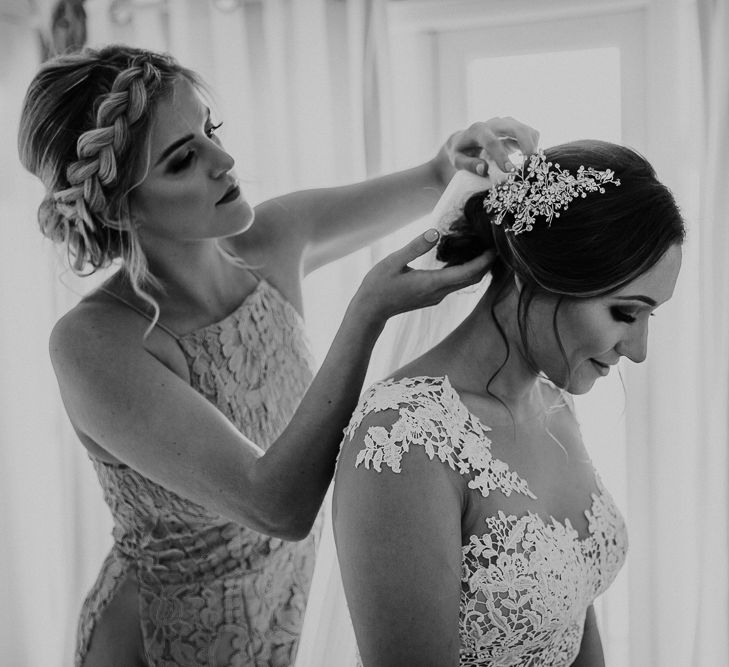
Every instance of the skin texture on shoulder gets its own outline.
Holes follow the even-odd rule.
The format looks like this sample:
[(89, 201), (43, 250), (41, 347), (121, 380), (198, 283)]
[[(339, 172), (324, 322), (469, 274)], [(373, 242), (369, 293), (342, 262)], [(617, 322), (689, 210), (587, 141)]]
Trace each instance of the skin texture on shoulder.
[(146, 323), (144, 319), (109, 315), (109, 311), (88, 303), (62, 318), (53, 329), (50, 341), (50, 351), (65, 407), (75, 428), (94, 443), (103, 443), (103, 449), (121, 462), (145, 473), (151, 479), (224, 515), (260, 526), (260, 518), (255, 516), (255, 499), (248, 497), (252, 490), (249, 467), (262, 451), (243, 436), (207, 401), (174, 372), (141, 345)]
[(399, 416), (394, 410), (368, 414), (352, 437), (343, 446), (337, 468), (333, 506), (333, 525), (341, 571), (360, 653), (364, 666), (393, 667), (409, 664), (437, 667), (455, 667), (458, 663), (458, 619), (461, 566), (461, 535), (460, 518), (465, 484), (460, 476), (437, 460), (430, 460), (422, 446), (413, 445), (402, 461), (402, 471), (396, 474), (384, 464), (381, 472), (355, 467), (355, 459), (370, 428), (391, 429)]

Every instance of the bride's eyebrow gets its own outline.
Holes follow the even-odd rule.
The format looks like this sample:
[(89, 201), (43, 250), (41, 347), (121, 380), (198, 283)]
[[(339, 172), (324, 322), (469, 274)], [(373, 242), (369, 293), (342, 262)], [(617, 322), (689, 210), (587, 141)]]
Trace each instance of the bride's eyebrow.
[(641, 301), (652, 307), (657, 307), (657, 302), (648, 296), (642, 295), (623, 295), (615, 297), (619, 300), (636, 300)]

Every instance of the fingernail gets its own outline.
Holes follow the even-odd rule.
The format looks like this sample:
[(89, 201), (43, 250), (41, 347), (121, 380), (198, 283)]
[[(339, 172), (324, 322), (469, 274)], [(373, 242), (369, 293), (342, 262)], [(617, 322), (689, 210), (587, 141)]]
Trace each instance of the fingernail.
[(485, 168), (485, 164), (483, 163), (479, 163), (476, 167), (476, 171), (478, 175), (483, 176), (484, 174)]
[(507, 172), (513, 172), (515, 169), (514, 165), (511, 162), (507, 161), (505, 165)]
[(437, 229), (429, 229), (424, 233), (424, 237), (426, 241), (432, 243), (436, 242), (439, 238), (440, 235)]

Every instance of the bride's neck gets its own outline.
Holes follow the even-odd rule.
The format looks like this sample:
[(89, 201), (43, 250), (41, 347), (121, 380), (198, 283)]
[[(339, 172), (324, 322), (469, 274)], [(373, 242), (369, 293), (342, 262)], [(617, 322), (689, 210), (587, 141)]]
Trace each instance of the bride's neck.
[(526, 360), (517, 321), (518, 292), (513, 284), (500, 293), (497, 288), (489, 289), (468, 317), (447, 337), (431, 351), (450, 379), (453, 385), (463, 391), (482, 396), (495, 395), (508, 404), (516, 407), (522, 405), (533, 397), (537, 376)]

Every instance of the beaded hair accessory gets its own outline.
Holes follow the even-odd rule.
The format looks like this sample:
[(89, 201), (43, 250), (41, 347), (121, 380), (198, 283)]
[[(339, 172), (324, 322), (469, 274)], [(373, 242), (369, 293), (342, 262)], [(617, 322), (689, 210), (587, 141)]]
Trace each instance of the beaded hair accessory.
[(492, 188), (484, 201), (484, 207), (489, 211), (497, 214), (494, 224), (502, 224), (504, 218), (507, 213), (512, 213), (514, 219), (512, 224), (504, 229), (515, 234), (532, 231), (537, 216), (543, 216), (550, 227), (554, 218), (559, 218), (561, 210), (566, 210), (573, 199), (586, 197), (589, 192), (605, 193), (604, 185), (610, 183), (619, 186), (621, 181), (614, 178), (614, 172), (608, 169), (603, 171), (580, 166), (575, 176), (566, 170), (562, 170), (557, 163), (548, 162), (544, 152), (540, 150), (529, 158), (520, 169), (509, 174), (505, 180)]

